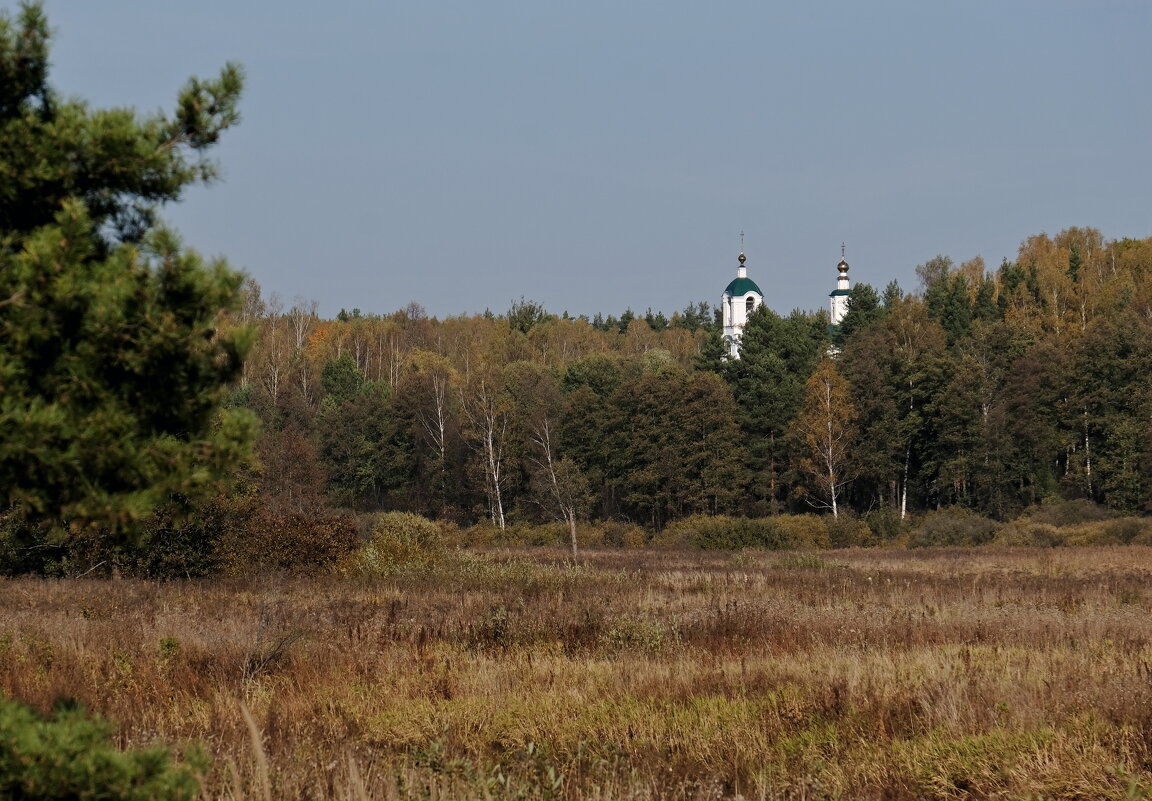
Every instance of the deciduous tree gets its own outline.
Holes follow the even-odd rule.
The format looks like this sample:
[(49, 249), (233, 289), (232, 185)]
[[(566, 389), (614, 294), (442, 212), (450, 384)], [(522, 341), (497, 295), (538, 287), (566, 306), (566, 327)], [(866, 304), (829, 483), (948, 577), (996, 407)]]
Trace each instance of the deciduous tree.
[(799, 442), (798, 467), (817, 489), (817, 504), (831, 509), (834, 517), (838, 517), (840, 499), (845, 484), (849, 479), (848, 473), (850, 448), (855, 437), (854, 421), (856, 414), (852, 405), (847, 381), (838, 374), (832, 361), (826, 358), (821, 360), (806, 383), (803, 404), (790, 432)]

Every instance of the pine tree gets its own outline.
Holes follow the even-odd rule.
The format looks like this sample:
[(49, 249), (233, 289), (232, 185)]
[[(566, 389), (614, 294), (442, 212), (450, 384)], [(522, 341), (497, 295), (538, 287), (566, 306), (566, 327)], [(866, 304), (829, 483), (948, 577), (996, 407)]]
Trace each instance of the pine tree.
[(738, 420), (749, 446), (749, 464), (756, 491), (772, 509), (784, 493), (789, 462), (786, 429), (801, 407), (805, 382), (827, 347), (827, 317), (794, 312), (784, 319), (765, 306), (760, 306), (749, 317), (740, 341), (740, 358), (726, 363), (725, 374), (739, 407)]
[(883, 316), (884, 310), (881, 306), (879, 296), (871, 285), (864, 283), (858, 283), (851, 291), (848, 301), (847, 312), (834, 333), (834, 342), (841, 347), (852, 335), (868, 326)]
[(94, 526), (123, 533), (172, 492), (189, 493), (212, 484), (248, 453), (252, 430), (247, 414), (222, 410), (231, 382), (238, 376), (250, 336), (244, 329), (221, 331), (221, 314), (239, 302), (242, 277), (219, 262), (207, 264), (154, 221), (157, 205), (178, 198), (185, 185), (213, 177), (213, 165), (199, 157), (237, 117), (235, 106), (242, 83), (239, 69), (229, 65), (216, 82), (191, 81), (181, 95), (175, 116), (138, 119), (130, 110), (92, 111), (79, 100), (62, 100), (48, 87), (48, 26), (39, 5), (22, 5), (17, 21), (0, 12), (0, 344), (0, 501), (18, 505), (21, 513), (58, 531)]

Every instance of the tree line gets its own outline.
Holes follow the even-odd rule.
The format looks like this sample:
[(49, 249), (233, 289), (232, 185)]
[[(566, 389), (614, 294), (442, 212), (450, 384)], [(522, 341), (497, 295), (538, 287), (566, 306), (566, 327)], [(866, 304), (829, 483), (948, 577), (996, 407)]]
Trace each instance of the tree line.
[(918, 266), (919, 292), (907, 295), (893, 282), (882, 291), (857, 283), (843, 324), (830, 330), (824, 312), (778, 314), (764, 305), (748, 320), (737, 361), (726, 359), (715, 318), (701, 302), (671, 316), (624, 313), (627, 325), (557, 316), (524, 299), (503, 313), (430, 319), (417, 304), (386, 316), (342, 312), (334, 321), (319, 318), (314, 303), (265, 301), (251, 280), (237, 322), (259, 332), (232, 402), (256, 412), (263, 424), (258, 444), (263, 488), (271, 505), (303, 511), (325, 505), (361, 511), (404, 510), (461, 523), (593, 519), (630, 521), (655, 530), (688, 515), (762, 515), (818, 510), (839, 514), (887, 510), (896, 517), (952, 505), (1004, 520), (1049, 497), (1083, 498), (1126, 513), (1146, 511), (1152, 498), (1152, 403), (1149, 387), (1152, 322), (1152, 239), (1107, 241), (1091, 227), (1026, 238), (1015, 260), (988, 271), (980, 258), (958, 265), (942, 256)]

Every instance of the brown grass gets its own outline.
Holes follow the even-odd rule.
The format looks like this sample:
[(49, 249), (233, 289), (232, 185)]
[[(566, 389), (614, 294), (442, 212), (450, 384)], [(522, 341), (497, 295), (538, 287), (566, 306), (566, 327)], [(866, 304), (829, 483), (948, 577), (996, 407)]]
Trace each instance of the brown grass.
[(728, 554), (606, 550), (587, 553), (574, 565), (558, 551), (510, 551), (452, 555), (435, 565), (383, 579), (284, 578), (180, 583), (20, 580), (0, 581), (0, 691), (42, 708), (67, 695), (118, 722), (121, 744), (203, 742), (216, 759), (206, 799), (531, 798), (744, 798), (819, 799), (1150, 798), (1152, 782), (1152, 548), (1134, 546), (1073, 549), (885, 550)]

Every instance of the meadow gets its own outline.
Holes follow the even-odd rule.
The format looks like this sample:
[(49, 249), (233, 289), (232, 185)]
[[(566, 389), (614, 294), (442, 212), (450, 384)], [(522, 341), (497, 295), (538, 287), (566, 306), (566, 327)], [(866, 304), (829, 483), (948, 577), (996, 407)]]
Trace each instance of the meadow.
[(164, 582), (23, 578), (0, 580), (0, 692), (46, 710), (64, 696), (115, 722), (119, 745), (202, 743), (212, 757), (204, 799), (720, 799), (1051, 799), (1152, 798), (1152, 547), (1018, 548), (992, 546), (973, 549), (873, 549), (732, 553), (647, 549), (588, 549), (576, 560), (550, 548), (450, 552), (440, 559), (378, 577), (284, 576)]

